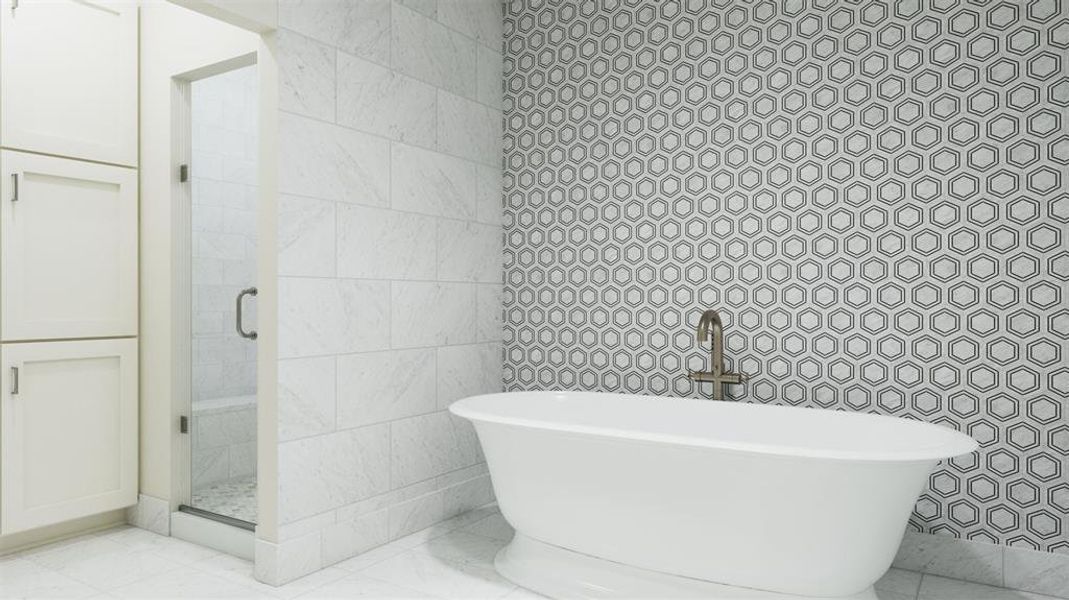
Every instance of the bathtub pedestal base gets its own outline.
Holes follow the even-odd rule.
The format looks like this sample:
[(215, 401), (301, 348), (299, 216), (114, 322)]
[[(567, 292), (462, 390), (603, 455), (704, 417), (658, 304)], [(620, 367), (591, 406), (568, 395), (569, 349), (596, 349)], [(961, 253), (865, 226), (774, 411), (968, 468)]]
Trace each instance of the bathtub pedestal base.
[[(512, 542), (498, 553), (495, 560), (495, 567), (502, 576), (525, 588), (553, 598), (564, 599), (658, 598), (678, 598), (799, 600), (804, 597), (725, 585), (648, 570), (600, 559), (541, 542), (517, 533)], [(849, 597), (850, 600), (877, 600), (874, 590), (870, 589)]]

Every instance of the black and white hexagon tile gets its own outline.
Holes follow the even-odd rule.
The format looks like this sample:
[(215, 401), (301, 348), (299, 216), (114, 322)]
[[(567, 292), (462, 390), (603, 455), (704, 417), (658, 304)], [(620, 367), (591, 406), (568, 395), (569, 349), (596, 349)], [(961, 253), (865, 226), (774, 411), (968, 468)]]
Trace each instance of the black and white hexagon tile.
[(1044, 550), (1069, 551), (1069, 308), (1069, 2), (1054, 0), (969, 2), (954, 0), (852, 1), (515, 1), (507, 7), (505, 44), (506, 388), (512, 390), (561, 388), (700, 397), (683, 371), (705, 366), (693, 330), (701, 310), (716, 306), (725, 316), (728, 361), (755, 378), (730, 392), (739, 400), (874, 412), (950, 424), (981, 441), (980, 453), (939, 465), (911, 518), (912, 528)]

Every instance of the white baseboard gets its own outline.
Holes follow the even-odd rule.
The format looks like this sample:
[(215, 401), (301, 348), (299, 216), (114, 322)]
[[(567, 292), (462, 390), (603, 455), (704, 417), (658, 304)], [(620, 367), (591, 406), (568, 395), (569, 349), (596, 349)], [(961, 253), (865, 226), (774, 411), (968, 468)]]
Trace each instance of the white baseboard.
[(321, 532), (314, 532), (308, 535), (278, 543), (256, 539), (255, 544), (254, 578), (261, 582), (273, 586), (280, 586), (325, 568), (321, 558)]
[(137, 527), (165, 536), (170, 536), (170, 506), (168, 501), (140, 493), (137, 504), (127, 509), (126, 518), (128, 524)]

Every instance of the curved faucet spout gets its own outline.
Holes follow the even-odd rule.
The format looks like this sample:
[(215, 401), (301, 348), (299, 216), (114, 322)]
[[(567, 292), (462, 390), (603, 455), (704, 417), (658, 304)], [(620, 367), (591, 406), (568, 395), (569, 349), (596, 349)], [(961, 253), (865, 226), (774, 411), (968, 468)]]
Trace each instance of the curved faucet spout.
[(700, 318), (697, 328), (697, 340), (699, 344), (710, 341), (710, 334), (715, 338), (718, 332), (722, 334), (723, 327), (721, 318), (718, 312), (714, 309), (710, 309), (703, 312)]
[(710, 309), (703, 312), (697, 327), (697, 339), (699, 346), (707, 341), (711, 342), (710, 347), (710, 371), (688, 371), (688, 378), (700, 382), (704, 381), (713, 383), (712, 395), (714, 400), (722, 400), (724, 396), (724, 384), (737, 384), (747, 380), (747, 375), (740, 373), (727, 373), (724, 368), (723, 351), (723, 322), (717, 310)]

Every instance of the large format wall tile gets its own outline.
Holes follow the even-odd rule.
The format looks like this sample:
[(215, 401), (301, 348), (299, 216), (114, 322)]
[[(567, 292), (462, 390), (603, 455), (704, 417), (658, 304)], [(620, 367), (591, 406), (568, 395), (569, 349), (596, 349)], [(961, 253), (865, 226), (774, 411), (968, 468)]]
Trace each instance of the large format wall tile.
[(283, 441), (334, 432), (336, 424), (335, 356), (283, 360), (278, 363), (278, 437)]
[(502, 207), (503, 185), (503, 174), (500, 166), (492, 166), (478, 165), (476, 173), (476, 198), (477, 220), (481, 222), (498, 225), (502, 225), (503, 211)]
[(430, 83), (439, 88), (468, 97), (474, 97), (476, 92), (476, 44), (470, 39), (418, 13), (396, 5), (393, 12), (391, 66), (405, 74)]
[(448, 412), (443, 411), (392, 422), (390, 426), (391, 458), (391, 482), (395, 487), (407, 485), (475, 464), (478, 456), (476, 436), (473, 429), (468, 422), (451, 416)]
[(481, 102), (495, 108), (501, 108), (503, 72), (503, 58), (500, 53), (480, 45), (477, 50), (477, 89), (476, 98)]
[[(279, 412), (279, 543), (258, 543), (257, 572), (261, 580), (279, 583), (347, 558), (492, 500), (489, 477), (472, 427), (441, 409), (462, 394), (500, 390), (502, 325), (501, 10), (498, 0), (465, 0), (440, 12), (438, 0), (281, 0), (278, 50), (281, 81), (279, 121), (278, 360)], [(256, 199), (238, 189), (212, 190), (213, 221), (226, 222), (226, 209), (253, 210)], [(237, 239), (217, 235), (200, 241), (209, 253), (243, 246)], [(208, 306), (228, 306), (233, 296), (212, 291), (195, 301)], [(224, 282), (228, 274), (221, 268), (203, 271), (205, 281)], [(206, 477), (228, 465), (221, 459), (202, 467)], [(226, 351), (222, 344), (204, 346), (206, 356)]]
[(338, 428), (349, 428), (374, 423), (389, 421), (433, 412), (437, 408), (435, 387), (436, 381), (435, 354), (433, 349), (416, 349), (355, 354), (338, 357)]
[(338, 523), (323, 529), (322, 547), (324, 564), (333, 564), (386, 543), (390, 539), (389, 535), (386, 509), (381, 510)]
[(307, 36), (336, 47), (344, 52), (381, 63), (386, 63), (389, 56), (391, 2), (387, 0), (279, 0), (279, 27), (293, 30)]
[(501, 121), (495, 109), (447, 92), (439, 92), (437, 107), (437, 146), (440, 150), (490, 166), (500, 165), (501, 137)]
[[(591, 2), (548, 4), (509, 2), (505, 21), (506, 383), (511, 390), (556, 388), (702, 397), (709, 392), (685, 379), (686, 368), (705, 368), (708, 356), (692, 341), (701, 310), (718, 307), (725, 319), (728, 366), (753, 375), (749, 385), (731, 388), (733, 399), (880, 413), (935, 422), (967, 432), (981, 443), (980, 452), (940, 464), (910, 519), (914, 530), (1045, 550), (1069, 551), (1066, 475), (1069, 318), (1066, 311), (1069, 132), (1069, 4), (1050, 2)], [(456, 7), (446, 1), (438, 9), (445, 23)], [(457, 106), (439, 106), (441, 114), (460, 112)]]
[(404, 142), (429, 147), (435, 142), (436, 92), (432, 86), (379, 65), (339, 52), (338, 65), (337, 123), (356, 129)]
[(391, 293), (392, 326), (391, 341), (393, 348), (417, 347), (472, 343), (475, 338), (476, 289), (474, 285), (461, 283), (411, 282), (393, 282)]
[(437, 17), (437, 4), (438, 0), (399, 0), (401, 4), (428, 17), (433, 18)]
[(436, 255), (434, 239), (435, 222), (433, 218), (411, 213), (349, 205), (341, 205), (338, 210), (338, 230), (337, 241), (338, 263), (338, 276), (343, 277), (375, 279), (408, 279), (429, 280), (434, 278), (436, 267)]
[(389, 477), (388, 458), (390, 434), (388, 425), (382, 424), (281, 443), (279, 447), (279, 467), (280, 481), (279, 510), (284, 522), (293, 521), (385, 492), (389, 489)]
[(314, 197), (322, 199), (371, 205), (387, 205), (389, 198), (389, 145), (385, 140), (346, 128), (282, 112), (279, 116), (279, 136), (285, 143), (280, 144), (279, 193)]
[(983, 543), (973, 543), (952, 538), (922, 534), (907, 533), (894, 560), (894, 567), (925, 573), (929, 573), (992, 585), (1002, 586), (1003, 581), (1003, 549), (995, 545)]
[[(476, 219), (478, 207), (476, 202), (483, 198), (477, 195), (483, 176), (479, 170), (485, 168), (468, 161), (445, 154), (401, 144), (394, 144), (392, 148), (391, 207), (396, 210), (416, 212), (435, 216), (469, 220)], [(498, 214), (500, 212), (500, 192), (496, 198)]]
[(502, 261), (502, 243), (500, 227), (469, 222), (443, 219), (438, 221), (437, 238), (437, 276), (440, 281), (467, 281), (488, 283), (501, 281)]
[(283, 30), (278, 34), (279, 80), (279, 109), (326, 121), (333, 121), (335, 116), (336, 88), (336, 48), (287, 30)]
[(284, 358), (338, 354), (383, 349), (389, 347), (390, 315), (389, 283), (384, 282), (356, 280), (289, 278), (279, 278), (279, 357)]
[(500, 341), (503, 336), (503, 320), (501, 307), (503, 299), (503, 284), (498, 283), (494, 284), (479, 284), (476, 289), (476, 341)]
[(445, 410), (453, 402), (469, 396), (499, 392), (502, 390), (502, 348), (500, 343), (487, 343), (441, 347), (437, 349), (437, 389), (438, 407)]
[(295, 276), (330, 277), (335, 275), (335, 234), (336, 210), (334, 202), (310, 198), (282, 195), (279, 200), (278, 243), (278, 271), (281, 276)]
[(438, 19), (446, 25), (459, 31), (485, 45), (496, 50), (501, 49), (503, 19), (502, 10), (502, 4), (497, 2), (483, 2), (467, 0), (438, 0)]
[(439, 493), (433, 493), (398, 503), (390, 507), (388, 518), (389, 534), (391, 538), (395, 539), (428, 527), (444, 519), (444, 496)]
[(1064, 598), (1069, 597), (1069, 554), (1061, 553), (1041, 553), (1018, 548), (1007, 548), (1004, 556), (1005, 584), (1008, 588), (1053, 595)]

